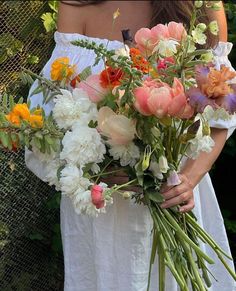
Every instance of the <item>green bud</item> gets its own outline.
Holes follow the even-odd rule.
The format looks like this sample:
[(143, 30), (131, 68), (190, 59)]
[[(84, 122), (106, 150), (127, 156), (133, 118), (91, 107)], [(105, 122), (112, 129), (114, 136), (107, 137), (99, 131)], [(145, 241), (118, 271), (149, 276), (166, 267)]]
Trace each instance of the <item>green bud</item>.
[(203, 32), (205, 31), (207, 27), (205, 23), (201, 23), (197, 24), (197, 27), (195, 27)]
[(212, 61), (214, 57), (212, 52), (210, 50), (208, 53), (204, 54), (201, 56), (201, 60), (207, 63)]
[(211, 21), (209, 25), (209, 29), (212, 34), (214, 35), (218, 35), (219, 29), (218, 24), (216, 20), (212, 21)]
[(124, 191), (122, 194), (123, 198), (126, 199), (132, 198), (131, 197), (131, 193), (128, 191)]
[(210, 136), (211, 132), (210, 126), (206, 123), (204, 123), (202, 128), (202, 132), (203, 136)]
[(203, 1), (198, 1), (198, 0), (194, 2), (195, 7), (197, 8), (201, 8), (203, 4)]
[(146, 171), (144, 170), (148, 169), (150, 163), (151, 153), (151, 148), (148, 144), (148, 146), (146, 146), (144, 153), (142, 164), (142, 171)]

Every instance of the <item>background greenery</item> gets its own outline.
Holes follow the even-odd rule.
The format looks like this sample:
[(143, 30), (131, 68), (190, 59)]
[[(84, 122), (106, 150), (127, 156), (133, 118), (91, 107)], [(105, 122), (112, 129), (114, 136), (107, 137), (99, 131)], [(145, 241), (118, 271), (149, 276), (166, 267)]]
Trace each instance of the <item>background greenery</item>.
[[(59, 219), (59, 213), (60, 195), (37, 178), (24, 167), (24, 152), (12, 153), (0, 152), (0, 187), (0, 283), (0, 291), (21, 290), (26, 291), (31, 290), (36, 291), (63, 290), (63, 266)], [(1, 17), (0, 26), (0, 93), (7, 92), (18, 98), (22, 95), (26, 100), (28, 92), (28, 84), (24, 83), (21, 77), (21, 68), (26, 67), (38, 73), (50, 56), (54, 45), (53, 36), (56, 21), (57, 1), (18, 1), (4, 1), (0, 3), (0, 13)], [(227, 142), (223, 151), (211, 171), (211, 175), (224, 218), (234, 258), (236, 258), (236, 204), (232, 202), (236, 193), (235, 183), (236, 133)], [(233, 0), (224, 2), (227, 14), (229, 33), (229, 40), (235, 44), (229, 58), (236, 69), (236, 4)]]

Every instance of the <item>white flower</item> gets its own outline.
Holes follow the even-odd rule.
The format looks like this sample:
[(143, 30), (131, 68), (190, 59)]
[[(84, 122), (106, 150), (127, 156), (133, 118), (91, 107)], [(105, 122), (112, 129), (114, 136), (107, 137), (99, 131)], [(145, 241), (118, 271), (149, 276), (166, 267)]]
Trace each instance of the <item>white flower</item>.
[(195, 159), (197, 158), (201, 151), (209, 153), (211, 151), (215, 144), (214, 140), (209, 136), (208, 135), (200, 136), (201, 135), (197, 136), (193, 139), (189, 141), (190, 144), (187, 151), (187, 154), (190, 158)]
[(120, 162), (121, 166), (125, 166), (130, 165), (131, 167), (135, 165), (140, 156), (140, 152), (138, 147), (132, 142), (128, 143), (130, 144), (124, 145), (112, 145), (110, 150), (109, 151), (109, 152), (114, 159), (115, 160), (120, 160)]
[(56, 158), (47, 163), (45, 170), (46, 174), (45, 179), (45, 181), (49, 183), (50, 186), (54, 185), (57, 191), (60, 191), (60, 184), (58, 178), (58, 174), (57, 176), (58, 171), (61, 166), (61, 162), (60, 162), (59, 158)]
[(162, 56), (167, 57), (173, 56), (177, 51), (177, 48), (176, 48), (179, 44), (176, 40), (168, 39), (161, 39), (157, 45), (154, 49), (153, 52), (158, 51)]
[(167, 186), (175, 186), (180, 184), (181, 182), (181, 181), (176, 171), (173, 170), (169, 172), (168, 175), (167, 182)]
[(117, 60), (119, 56), (122, 56), (130, 58), (130, 50), (128, 46), (127, 45), (123, 45), (125, 46), (116, 50), (115, 51), (115, 55), (111, 57), (115, 60)]
[(165, 156), (160, 156), (159, 159), (158, 163), (159, 165), (160, 171), (163, 173), (167, 173), (168, 169), (169, 169), (168, 162)]
[(212, 21), (211, 21), (209, 25), (209, 29), (212, 34), (214, 35), (218, 35), (219, 29), (218, 24), (216, 20)]
[(198, 44), (202, 45), (206, 43), (207, 36), (206, 38), (206, 36), (201, 29), (197, 28), (195, 28), (192, 32), (193, 41)]
[(98, 163), (103, 161), (106, 151), (105, 146), (102, 142), (100, 135), (95, 128), (90, 128), (78, 122), (72, 126), (72, 131), (67, 131), (62, 141), (63, 149), (60, 154), (60, 158), (65, 160), (69, 163), (75, 164), (81, 166), (81, 167), (89, 163)]
[(231, 116), (224, 108), (213, 109), (209, 104), (208, 106), (206, 106), (203, 113), (202, 114), (203, 116), (207, 121), (216, 120), (216, 121), (220, 119), (223, 120), (227, 121), (228, 120), (232, 117)]
[(161, 180), (163, 179), (163, 175), (161, 171), (158, 163), (154, 161), (151, 161), (150, 164), (149, 169), (153, 174), (155, 177)]
[(70, 196), (72, 196), (79, 192), (79, 193), (88, 190), (88, 187), (93, 184), (89, 181), (89, 179), (83, 177), (83, 171), (74, 165), (68, 164), (61, 172), (60, 182), (62, 194)]
[(75, 88), (72, 93), (67, 90), (61, 89), (62, 95), (58, 95), (54, 98), (55, 106), (53, 110), (53, 116), (59, 128), (70, 129), (73, 124), (77, 121), (80, 120), (87, 124), (92, 120), (96, 120), (97, 116), (97, 112), (96, 105), (91, 102), (86, 92), (83, 89)]
[(96, 208), (93, 204), (91, 198), (91, 191), (89, 190), (85, 191), (80, 191), (82, 192), (77, 191), (77, 193), (73, 196), (72, 200), (76, 213), (81, 214), (85, 214), (91, 216), (97, 216), (98, 214), (98, 213), (102, 212), (101, 209), (96, 209)]

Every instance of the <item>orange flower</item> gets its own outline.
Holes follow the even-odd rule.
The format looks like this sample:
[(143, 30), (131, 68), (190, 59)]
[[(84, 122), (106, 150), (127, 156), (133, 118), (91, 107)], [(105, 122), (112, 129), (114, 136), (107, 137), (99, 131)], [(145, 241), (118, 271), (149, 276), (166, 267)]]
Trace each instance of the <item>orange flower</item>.
[(121, 69), (117, 68), (114, 68), (108, 67), (100, 73), (100, 82), (102, 87), (105, 88), (111, 87), (112, 89), (116, 86), (120, 85), (122, 77), (124, 76), (124, 74)]
[(12, 123), (16, 125), (20, 125), (20, 121), (23, 120), (28, 120), (30, 116), (30, 112), (28, 107), (26, 103), (22, 103), (24, 104), (16, 104), (11, 112), (7, 115), (6, 116), (7, 120)]
[(69, 63), (69, 58), (67, 57), (62, 57), (57, 59), (52, 63), (51, 68), (51, 79), (55, 81), (61, 81), (65, 78), (67, 82), (71, 76), (75, 73), (75, 65), (71, 66)]
[(134, 65), (137, 69), (142, 71), (144, 73), (148, 73), (149, 71), (149, 64), (147, 60), (142, 56), (140, 50), (136, 48), (130, 48), (130, 55), (132, 62), (133, 60)]
[(231, 71), (228, 67), (223, 66), (222, 65), (220, 70), (216, 70), (215, 68), (211, 67), (209, 73), (207, 77), (207, 82), (201, 84), (201, 90), (207, 97), (215, 99), (216, 98), (223, 97), (229, 94), (232, 90), (230, 86), (225, 82), (232, 79), (236, 77), (236, 73)]
[(36, 127), (41, 128), (43, 125), (42, 111), (41, 109), (37, 109), (31, 114), (27, 104), (25, 103), (21, 104), (16, 104), (11, 112), (7, 115), (6, 114), (6, 118), (9, 122), (18, 126), (20, 126), (21, 122), (21, 120), (28, 121), (32, 127)]

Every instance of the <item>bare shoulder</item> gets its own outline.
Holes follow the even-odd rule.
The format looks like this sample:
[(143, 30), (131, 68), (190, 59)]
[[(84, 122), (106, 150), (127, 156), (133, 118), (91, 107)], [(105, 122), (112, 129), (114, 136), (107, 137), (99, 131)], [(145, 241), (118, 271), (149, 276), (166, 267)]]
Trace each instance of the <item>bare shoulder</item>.
[(219, 1), (220, 9), (216, 11), (211, 9), (208, 9), (207, 11), (210, 21), (216, 20), (218, 24), (219, 28), (219, 41), (221, 41), (226, 42), (228, 38), (227, 37), (228, 34), (227, 29), (227, 22), (225, 13), (224, 6), (222, 2), (223, 1)]

